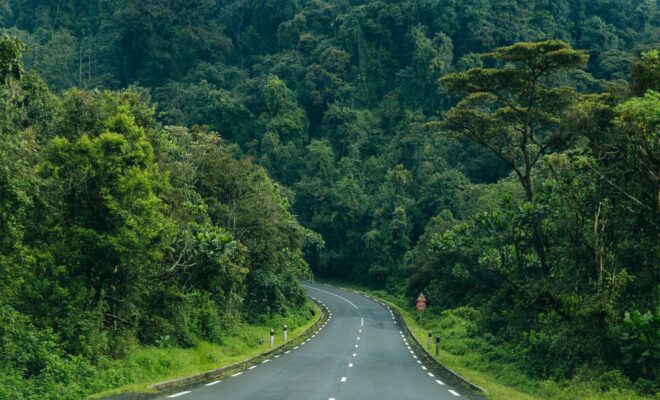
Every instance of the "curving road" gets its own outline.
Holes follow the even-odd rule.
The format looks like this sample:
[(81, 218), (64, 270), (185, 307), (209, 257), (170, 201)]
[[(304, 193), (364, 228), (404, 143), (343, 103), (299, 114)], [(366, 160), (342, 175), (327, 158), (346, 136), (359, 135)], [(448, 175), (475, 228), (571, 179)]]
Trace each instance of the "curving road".
[(360, 400), (454, 399), (463, 398), (457, 389), (453, 389), (429, 372), (408, 344), (387, 307), (373, 299), (328, 285), (305, 283), (309, 296), (319, 300), (330, 310), (329, 320), (310, 340), (294, 349), (218, 381), (208, 382), (197, 387), (163, 396), (158, 399), (176, 398), (184, 400), (333, 400), (355, 399)]

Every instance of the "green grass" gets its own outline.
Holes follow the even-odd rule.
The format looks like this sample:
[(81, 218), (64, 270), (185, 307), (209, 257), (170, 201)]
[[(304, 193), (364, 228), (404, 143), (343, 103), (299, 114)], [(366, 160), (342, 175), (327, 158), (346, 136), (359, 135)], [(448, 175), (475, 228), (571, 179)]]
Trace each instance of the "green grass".
[(470, 325), (469, 318), (470, 308), (461, 308), (440, 314), (431, 310), (425, 312), (420, 326), (417, 318), (418, 314), (412, 307), (406, 307), (406, 299), (395, 297), (383, 291), (368, 290), (361, 287), (343, 283), (337, 284), (377, 297), (399, 311), (419, 342), (426, 343), (428, 330), (441, 337), (441, 349), (436, 359), (471, 382), (487, 390), (486, 398), (494, 400), (638, 400), (660, 399), (660, 393), (653, 396), (643, 396), (631, 389), (612, 388), (606, 391), (599, 390), (595, 382), (561, 382), (537, 380), (527, 376), (514, 366), (505, 363), (488, 360), (481, 349), (488, 346), (483, 339), (475, 338), (469, 335)]
[[(309, 302), (305, 311), (286, 317), (276, 317), (261, 325), (242, 325), (235, 333), (224, 338), (222, 345), (203, 342), (190, 349), (174, 348), (140, 347), (123, 359), (111, 361), (102, 369), (108, 380), (128, 383), (112, 389), (97, 393), (89, 398), (97, 398), (127, 392), (150, 392), (148, 386), (154, 383), (205, 372), (250, 358), (269, 350), (269, 334), (271, 326), (276, 328), (275, 345), (282, 345), (282, 325), (287, 324), (289, 328), (289, 341), (299, 336), (316, 322), (321, 315), (317, 305)], [(263, 339), (263, 344), (259, 345), (259, 339)], [(312, 309), (314, 313), (310, 319)]]

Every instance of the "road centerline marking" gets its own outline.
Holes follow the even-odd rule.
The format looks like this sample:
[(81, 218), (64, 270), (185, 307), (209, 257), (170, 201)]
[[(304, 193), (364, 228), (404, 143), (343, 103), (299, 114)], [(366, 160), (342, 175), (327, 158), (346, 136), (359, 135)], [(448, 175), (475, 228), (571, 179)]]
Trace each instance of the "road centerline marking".
[(168, 398), (174, 398), (185, 395), (191, 393), (191, 391), (182, 391), (184, 392), (177, 393), (173, 395), (168, 396)]
[(338, 295), (321, 289), (315, 288), (310, 286), (302, 285), (304, 287), (317, 290), (331, 295), (339, 298), (342, 299), (352, 305), (355, 309), (359, 309), (360, 308), (349, 300), (343, 297)]

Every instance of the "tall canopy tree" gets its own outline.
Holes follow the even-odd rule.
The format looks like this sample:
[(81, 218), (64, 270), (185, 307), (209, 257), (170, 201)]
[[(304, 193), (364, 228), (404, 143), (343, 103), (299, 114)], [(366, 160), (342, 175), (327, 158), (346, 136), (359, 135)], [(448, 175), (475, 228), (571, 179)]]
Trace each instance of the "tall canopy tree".
[[(448, 74), (441, 79), (450, 90), (464, 95), (457, 105), (448, 111), (441, 125), (450, 132), (464, 136), (487, 149), (508, 164), (518, 178), (524, 190), (526, 199), (530, 202), (534, 200), (533, 170), (543, 155), (564, 149), (571, 143), (570, 133), (560, 130), (560, 116), (576, 97), (574, 89), (566, 86), (554, 87), (548, 79), (560, 72), (567, 71), (584, 66), (589, 58), (585, 52), (573, 49), (564, 42), (556, 40), (534, 43), (519, 43), (511, 46), (498, 48), (495, 52), (484, 54), (488, 58), (505, 64), (498, 68), (474, 68), (464, 72)], [(542, 264), (546, 263), (545, 245), (539, 218), (535, 218), (533, 226), (535, 248)]]

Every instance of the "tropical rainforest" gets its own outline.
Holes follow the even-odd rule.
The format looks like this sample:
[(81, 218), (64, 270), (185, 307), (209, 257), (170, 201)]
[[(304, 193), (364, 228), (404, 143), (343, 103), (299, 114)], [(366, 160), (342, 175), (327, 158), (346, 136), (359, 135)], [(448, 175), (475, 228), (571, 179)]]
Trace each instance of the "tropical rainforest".
[(199, 340), (218, 342), (239, 324), (292, 313), (306, 306), (300, 278), (338, 279), (413, 299), (423, 289), (431, 309), (467, 314), (483, 355), (539, 380), (596, 382), (603, 391), (620, 386), (645, 397), (660, 393), (660, 7), (655, 0), (141, 0), (0, 0), (0, 394), (1, 399), (77, 399), (121, 381), (117, 375), (95, 382), (108, 359), (123, 358), (137, 346), (194, 346)]

